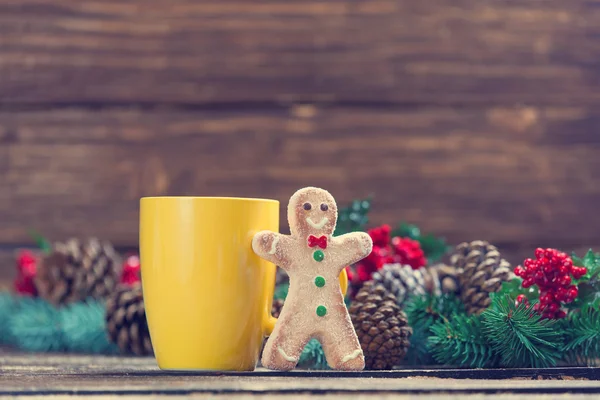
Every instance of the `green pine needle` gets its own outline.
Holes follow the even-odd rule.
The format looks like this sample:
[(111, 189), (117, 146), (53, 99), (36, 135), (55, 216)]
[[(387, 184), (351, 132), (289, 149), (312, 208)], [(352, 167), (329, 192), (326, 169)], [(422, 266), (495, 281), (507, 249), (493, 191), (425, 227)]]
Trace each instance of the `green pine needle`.
[(118, 347), (110, 341), (106, 330), (105, 319), (105, 308), (103, 303), (95, 300), (75, 303), (59, 309), (59, 316), (60, 324), (65, 341), (67, 351), (81, 353), (104, 354), (117, 354), (119, 351)]
[(320, 370), (325, 370), (330, 369), (327, 363), (325, 355), (322, 347), (320, 343), (317, 339), (311, 339), (307, 344), (303, 350), (299, 358), (298, 367), (303, 369)]
[(9, 324), (9, 320), (14, 311), (18, 306), (18, 298), (10, 293), (0, 293), (0, 344), (11, 345), (11, 340), (8, 328)]
[(562, 332), (558, 327), (555, 320), (544, 319), (533, 310), (533, 303), (527, 307), (524, 303), (516, 306), (514, 301), (508, 296), (493, 296), (491, 306), (482, 313), (484, 329), (483, 333), (492, 346), (493, 350), (500, 355), (502, 365), (506, 367), (522, 368), (529, 367), (546, 367), (555, 366), (557, 361), (561, 358)]
[(570, 313), (566, 324), (565, 343), (563, 350), (566, 353), (565, 358), (570, 364), (592, 366), (597, 366), (600, 353), (600, 310), (586, 305), (578, 312)]
[(39, 248), (41, 250), (45, 253), (50, 253), (52, 250), (52, 245), (47, 239), (37, 232), (33, 230), (30, 230), (30, 235), (34, 240)]
[(274, 293), (274, 299), (279, 300), (285, 300), (287, 296), (289, 288), (289, 283), (283, 283), (281, 284), (276, 286)]
[(334, 236), (338, 236), (344, 234), (357, 231), (365, 231), (367, 223), (369, 222), (368, 215), (371, 208), (371, 198), (367, 198), (365, 199), (358, 199), (353, 201), (349, 206), (339, 209), (338, 214), (338, 218), (335, 231), (334, 232)]
[(456, 296), (451, 294), (446, 294), (438, 297), (432, 294), (428, 294), (424, 296), (413, 296), (408, 299), (405, 305), (404, 310), (407, 314), (409, 325), (413, 330), (408, 351), (403, 363), (407, 365), (430, 365), (435, 363), (428, 348), (429, 344), (430, 328), (437, 322), (447, 319), (456, 314), (460, 314), (464, 313), (464, 306)]
[(410, 345), (406, 355), (401, 362), (402, 365), (419, 366), (426, 366), (436, 364), (436, 363), (429, 349), (429, 340), (430, 332), (429, 328), (425, 329), (421, 327), (413, 328), (413, 332), (410, 338)]
[(481, 316), (454, 315), (451, 319), (436, 322), (430, 329), (433, 336), (429, 336), (429, 348), (435, 360), (442, 364), (451, 366), (477, 368), (490, 367), (496, 365), (499, 358), (485, 338), (482, 333), (482, 327)]
[(404, 309), (407, 315), (409, 324), (413, 329), (419, 329), (428, 330), (432, 325), (445, 317), (448, 318), (455, 314), (461, 314), (465, 312), (463, 303), (454, 294), (445, 294), (441, 296), (436, 296), (433, 294), (429, 293), (424, 296), (413, 296), (407, 300)]
[(23, 298), (18, 301), (18, 309), (14, 311), (8, 319), (7, 330), (7, 337), (9, 343), (27, 351), (38, 352), (48, 352), (65, 351), (65, 345), (60, 326), (60, 322), (58, 309), (45, 301), (38, 298)]

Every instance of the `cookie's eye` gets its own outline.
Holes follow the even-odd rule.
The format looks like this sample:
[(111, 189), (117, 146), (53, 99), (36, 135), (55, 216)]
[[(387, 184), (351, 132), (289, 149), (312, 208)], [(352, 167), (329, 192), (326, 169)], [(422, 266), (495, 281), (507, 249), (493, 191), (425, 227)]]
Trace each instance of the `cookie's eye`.
[(306, 202), (308, 203), (304, 203), (303, 206), (304, 210), (311, 210), (312, 207), (310, 203)]
[(328, 209), (328, 205), (324, 203), (323, 202), (320, 206), (320, 209), (323, 211), (327, 211)]

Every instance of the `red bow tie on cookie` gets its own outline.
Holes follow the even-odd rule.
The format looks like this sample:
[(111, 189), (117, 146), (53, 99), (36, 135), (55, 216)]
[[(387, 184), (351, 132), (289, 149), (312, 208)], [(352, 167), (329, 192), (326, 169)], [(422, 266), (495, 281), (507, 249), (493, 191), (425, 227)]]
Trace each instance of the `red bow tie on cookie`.
[(313, 247), (318, 246), (323, 249), (326, 249), (327, 245), (327, 240), (326, 236), (322, 236), (318, 238), (312, 235), (311, 234), (308, 238), (308, 243), (309, 247)]

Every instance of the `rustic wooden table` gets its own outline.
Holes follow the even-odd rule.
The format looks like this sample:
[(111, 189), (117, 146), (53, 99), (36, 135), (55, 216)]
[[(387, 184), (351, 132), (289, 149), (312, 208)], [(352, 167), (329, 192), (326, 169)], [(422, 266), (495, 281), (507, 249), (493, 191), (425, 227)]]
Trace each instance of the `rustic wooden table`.
[(160, 371), (152, 358), (129, 358), (68, 355), (48, 355), (24, 354), (0, 351), (0, 397), (55, 398), (110, 398), (117, 397), (146, 399), (166, 396), (186, 398), (226, 398), (243, 399), (272, 398), (301, 399), (311, 397), (345, 399), (349, 397), (361, 399), (381, 398), (407, 399), (412, 398), (469, 399), (506, 398), (551, 399), (592, 399), (600, 396), (600, 370), (591, 368), (536, 370), (496, 370), (490, 375), (489, 371), (475, 370), (402, 370), (390, 372), (368, 372), (354, 373), (295, 371), (284, 373), (261, 370), (251, 373), (225, 373), (168, 372)]

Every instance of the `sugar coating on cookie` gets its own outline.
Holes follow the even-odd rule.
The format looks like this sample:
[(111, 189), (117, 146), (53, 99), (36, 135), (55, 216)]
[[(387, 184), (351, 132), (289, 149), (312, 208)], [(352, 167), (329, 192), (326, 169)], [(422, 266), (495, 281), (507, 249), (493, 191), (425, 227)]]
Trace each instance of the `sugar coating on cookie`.
[(363, 232), (356, 232), (334, 237), (333, 233), (336, 225), (338, 212), (336, 203), (332, 195), (326, 190), (314, 187), (299, 189), (290, 199), (287, 211), (291, 235), (268, 231), (260, 231), (253, 237), (252, 246), (255, 254), (285, 269), (290, 279), (289, 291), (275, 327), (263, 350), (262, 364), (267, 368), (279, 370), (289, 370), (294, 368), (305, 345), (313, 337), (321, 342), (329, 367), (339, 370), (364, 370), (364, 356), (347, 310), (339, 282), (339, 276), (344, 267), (365, 258), (372, 251), (372, 241), (369, 235)]

